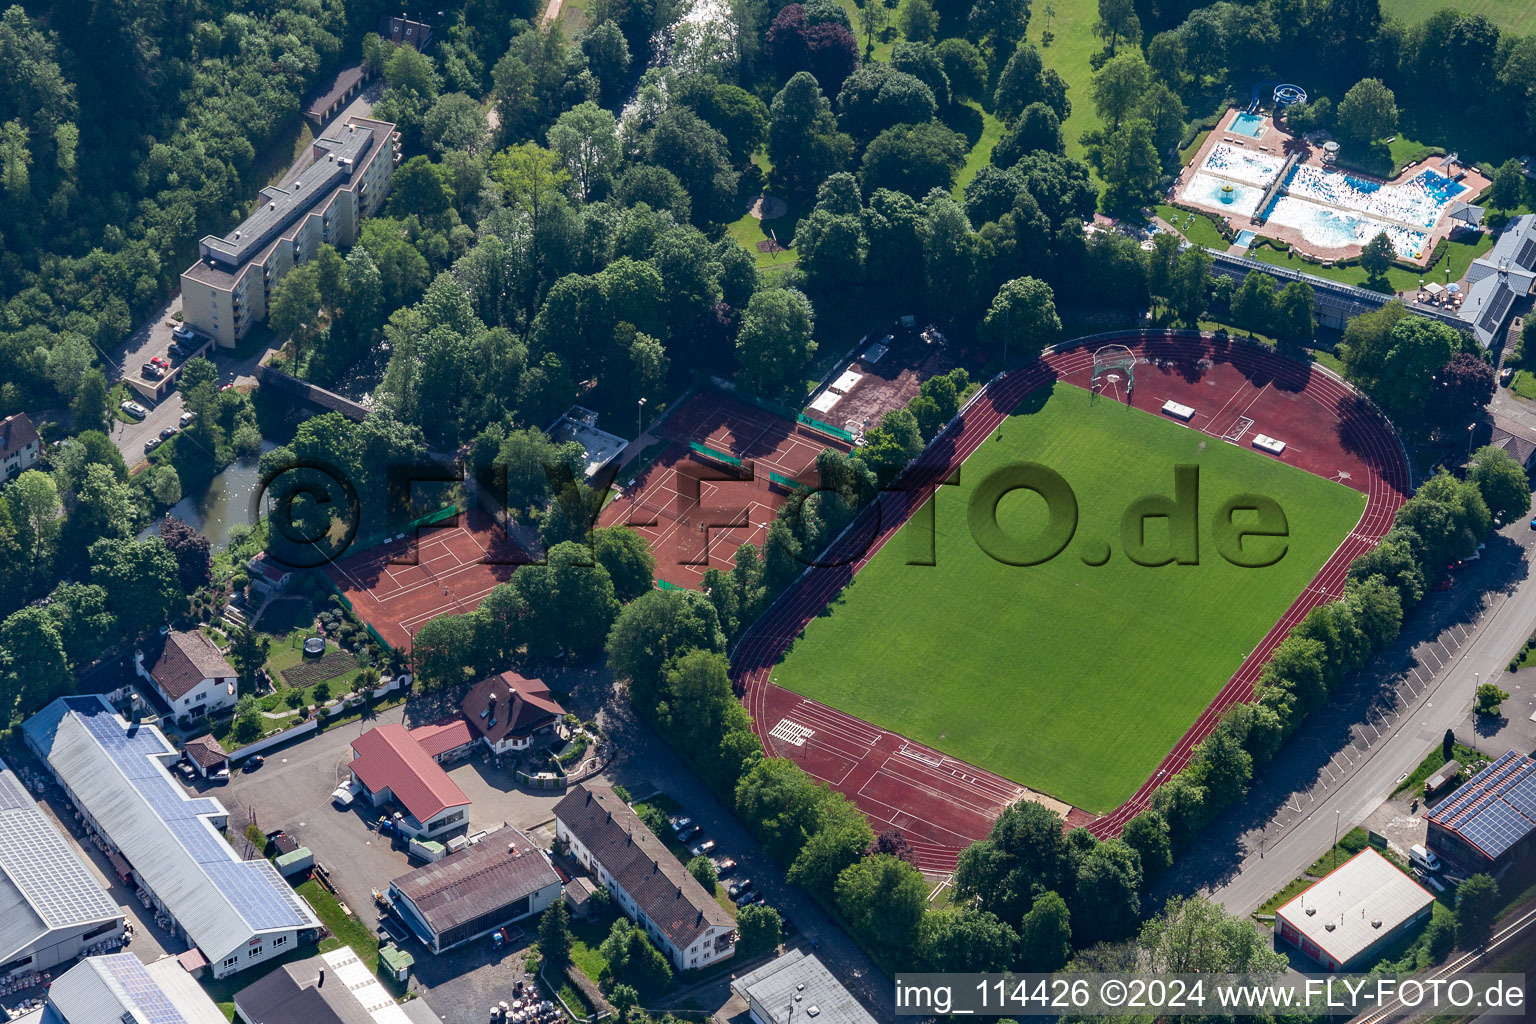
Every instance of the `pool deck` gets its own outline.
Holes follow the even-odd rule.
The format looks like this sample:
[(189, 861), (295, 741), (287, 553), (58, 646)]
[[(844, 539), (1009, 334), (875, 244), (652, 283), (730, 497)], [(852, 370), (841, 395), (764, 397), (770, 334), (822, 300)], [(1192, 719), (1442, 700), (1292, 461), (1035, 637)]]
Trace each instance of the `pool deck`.
[[(1227, 130), (1243, 111), (1235, 107), (1227, 111), (1180, 174), (1172, 193), (1179, 202), (1224, 215), (1224, 221), (1232, 231), (1253, 230), (1259, 237), (1285, 241), (1301, 257), (1326, 266), (1337, 260), (1359, 256), (1362, 247), (1357, 245), (1338, 248), (1322, 246), (1307, 240), (1299, 229), (1273, 223), (1257, 224), (1250, 217), (1231, 213), (1230, 208), (1185, 198), (1182, 193), (1186, 183), (1202, 168), (1212, 149), (1219, 143), (1284, 159), (1294, 152), (1301, 154), (1297, 162), (1330, 171), (1339, 169), (1324, 161), (1322, 147), (1278, 128), (1267, 115), (1262, 135), (1256, 139)], [(1426, 267), (1438, 242), (1449, 235), (1456, 222), (1448, 218), (1449, 203), (1430, 230), (1419, 260), (1397, 257), (1402, 262)], [(1459, 182), (1468, 187), (1460, 196), (1470, 198), (1482, 192), (1491, 181), (1470, 167), (1457, 164), (1463, 174)], [(1410, 165), (1394, 178), (1384, 182), (1389, 185), (1403, 184), (1428, 168), (1441, 173), (1441, 157), (1432, 157), (1424, 161)], [(1348, 171), (1351, 176), (1367, 180), (1384, 181), (1357, 171)], [(1343, 209), (1379, 220), (1386, 218), (1339, 206)], [(1333, 206), (1325, 201), (1307, 199), (1320, 205)], [(1413, 225), (1412, 230), (1426, 230)]]

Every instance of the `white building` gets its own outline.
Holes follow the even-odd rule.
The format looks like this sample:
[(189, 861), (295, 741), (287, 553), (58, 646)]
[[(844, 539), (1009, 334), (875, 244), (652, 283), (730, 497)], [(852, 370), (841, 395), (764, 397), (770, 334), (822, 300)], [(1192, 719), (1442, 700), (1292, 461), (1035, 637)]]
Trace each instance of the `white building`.
[(875, 1024), (875, 1020), (816, 956), (793, 950), (732, 981), (731, 990), (747, 1002), (751, 1019), (757, 1024), (798, 1024), (801, 1020), (820, 1024)]
[(555, 807), (557, 838), (565, 844), (571, 856), (591, 872), (597, 881), (611, 892), (621, 908), (642, 928), (678, 970), (701, 968), (731, 957), (735, 953), (736, 921), (697, 881), (610, 787), (588, 783), (575, 785)]
[(174, 922), (176, 931), (207, 960), (214, 977), (222, 977), (285, 954), (318, 934), (322, 922), (265, 858), (243, 861), (223, 838), (229, 815), (218, 799), (192, 797), (173, 779), (168, 768), (182, 757), (154, 725), (124, 721), (99, 695), (59, 697), (22, 726), (27, 744), (46, 762), (89, 828), (102, 838), (117, 874)]
[(8, 481), (34, 465), (41, 456), (41, 442), (34, 426), (26, 413), (17, 413), (0, 420), (0, 484)]
[(135, 661), (138, 675), (147, 682), (174, 712), (175, 717), (198, 718), (235, 705), (238, 696), (237, 673), (209, 638), (200, 631), (195, 629), (188, 631), (172, 631), (167, 636), (158, 638), (147, 648), (136, 652)]
[(125, 915), (34, 801), (21, 780), (0, 760), (0, 979), (55, 967), (92, 951), (115, 947), (122, 938)]
[(1276, 911), (1277, 937), (1296, 947), (1328, 971), (1348, 971), (1366, 967), (1375, 956), (1406, 933), (1430, 919), (1434, 896), (1372, 848), (1366, 848)]
[(165, 957), (145, 966), (133, 953), (123, 953), (87, 958), (51, 982), (44, 1008), (18, 1020), (33, 1024), (34, 1018), (45, 1024), (122, 1024), (148, 1022), (159, 1024), (228, 1024), (217, 1005), (175, 957)]

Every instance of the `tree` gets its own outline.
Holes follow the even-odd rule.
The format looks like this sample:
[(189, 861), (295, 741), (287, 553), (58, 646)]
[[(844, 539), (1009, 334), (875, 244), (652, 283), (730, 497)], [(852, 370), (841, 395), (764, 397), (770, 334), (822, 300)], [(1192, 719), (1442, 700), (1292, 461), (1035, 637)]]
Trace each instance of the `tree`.
[(619, 164), (621, 155), (615, 118), (613, 114), (589, 101), (582, 103), (560, 115), (548, 132), (547, 139), (550, 148), (559, 156), (583, 200), (587, 199), (596, 185), (610, 175)]
[(573, 941), (570, 926), (569, 912), (564, 900), (556, 900), (541, 916), (538, 929), (540, 954), (547, 968), (557, 974), (568, 964)]
[(582, 657), (600, 651), (620, 610), (608, 571), (600, 564), (593, 564), (589, 547), (568, 541), (550, 547), (545, 564), (521, 566), (512, 578), (512, 586), (526, 602), (529, 652), (538, 658), (554, 658), (562, 652)]
[(50, 476), (34, 468), (20, 474), (8, 487), (5, 496), (9, 503), (22, 556), (29, 564), (34, 573), (40, 571), (52, 557), (54, 541), (60, 530), (59, 513), (61, 506), (58, 488)]
[(644, 593), (622, 609), (607, 638), (608, 666), (618, 679), (627, 681), (632, 703), (642, 716), (653, 717), (663, 692), (664, 668), (673, 657), (695, 650), (724, 652), (726, 643), (716, 611), (705, 596), (694, 591), (670, 591), (654, 589)]
[(975, 0), (971, 8), (968, 20), (968, 33), (972, 38), (990, 45), (994, 53), (999, 55), (1010, 52), (1018, 42), (1025, 36), (1030, 13), (1030, 0)]
[(1314, 337), (1316, 325), (1313, 315), (1314, 295), (1312, 286), (1302, 281), (1294, 281), (1281, 290), (1276, 300), (1272, 324), (1276, 337), (1293, 344), (1305, 344)]
[(1161, 159), (1157, 150), (1155, 129), (1151, 122), (1142, 117), (1133, 117), (1105, 136), (1102, 142), (1091, 145), (1089, 154), (1099, 166), (1107, 186), (1102, 203), (1105, 209), (1111, 211), (1126, 211), (1145, 203), (1156, 196), (1156, 186), (1162, 174)]
[(890, 11), (883, 0), (866, 0), (858, 9), (859, 21), (865, 37), (865, 56), (868, 60), (873, 52), (873, 40), (878, 35), (882, 35), (890, 22)]
[(237, 671), (241, 690), (247, 692), (253, 692), (256, 673), (266, 661), (270, 647), (270, 638), (242, 624), (229, 633), (230, 642), (229, 653), (230, 660)]
[(264, 722), (260, 708), (253, 694), (248, 693), (242, 695), (236, 702), (233, 723), (233, 735), (236, 741), (242, 744), (248, 744), (260, 738), (264, 731)]
[[(965, 39), (953, 37), (942, 40), (933, 46), (934, 56), (940, 61), (950, 86), (952, 97), (957, 100), (966, 99), (980, 100), (984, 97), (987, 84), (988, 74), (985, 60), (973, 43)], [(910, 40), (919, 38), (903, 31)]]
[(1117, 46), (1122, 39), (1133, 45), (1140, 42), (1141, 28), (1132, 0), (1098, 0), (1098, 19), (1093, 27), (1094, 35), (1105, 40), (1108, 54), (1112, 59), (1116, 54)]
[(994, 165), (1000, 167), (1011, 167), (1027, 154), (1037, 151), (1062, 153), (1063, 141), (1059, 120), (1053, 110), (1043, 102), (1037, 101), (1028, 105), (1014, 123), (1008, 127), (994, 149), (991, 159)]
[(159, 535), (162, 541), (175, 557), (178, 565), (178, 578), (181, 588), (189, 594), (211, 581), (211, 546), (209, 540), (196, 532), (191, 526), (175, 516), (168, 514), (161, 519)]
[(640, 1005), (640, 997), (638, 991), (630, 984), (620, 983), (613, 986), (612, 990), (608, 994), (609, 1000), (617, 1012), (617, 1020), (622, 1024), (631, 1020), (631, 1012)]
[(1223, 907), (1204, 898), (1175, 896), (1168, 901), (1162, 911), (1144, 924), (1136, 940), (1141, 969), (1161, 973), (1244, 973), (1260, 976), (1277, 975), (1287, 968), (1287, 957), (1274, 949), (1269, 936), (1261, 936), (1250, 920), (1228, 914)]
[(178, 583), (178, 567), (175, 557), (158, 537), (150, 537), (145, 540), (103, 539), (89, 547), (90, 580), (104, 589), (122, 639), (131, 640), (152, 632), (171, 619), (179, 607), (184, 607), (185, 595)]
[(749, 957), (776, 948), (782, 939), (782, 924), (779, 912), (769, 907), (751, 904), (738, 910), (736, 921), (741, 955)]
[(980, 326), (978, 334), (1000, 354), (1006, 352), (1010, 358), (1025, 361), (1034, 359), (1060, 335), (1061, 327), (1050, 287), (1038, 279), (1026, 277), (1006, 282), (999, 290)]
[(268, 322), (277, 338), (294, 343), (291, 367), (296, 376), (302, 374), (302, 358), (306, 354), (310, 342), (318, 335), (326, 323), (317, 278), (311, 265), (299, 265), (283, 276), (274, 287), (268, 310)]
[(651, 590), (654, 585), (655, 558), (646, 539), (629, 527), (618, 525), (593, 531), (596, 558), (607, 570), (614, 584), (615, 594), (620, 601), (626, 603)]
[(1479, 684), (1476, 690), (1474, 704), (1474, 711), (1480, 715), (1494, 717), (1499, 716), (1502, 702), (1508, 699), (1510, 694), (1492, 683)]
[(1503, 210), (1515, 210), (1520, 204), (1524, 189), (1524, 178), (1522, 165), (1517, 157), (1510, 157), (1495, 170), (1492, 180), (1492, 187), (1489, 200), (1491, 205)]
[(1356, 139), (1369, 143), (1391, 134), (1397, 122), (1398, 112), (1393, 93), (1378, 78), (1367, 78), (1359, 81), (1350, 88), (1338, 105), (1336, 120), (1341, 131)]
[(1097, 941), (1122, 939), (1135, 928), (1139, 918), (1142, 872), (1137, 853), (1121, 840), (1115, 839), (1098, 843), (1079, 864), (1072, 916), (1075, 937), (1079, 946), (1090, 945)]
[(910, 950), (917, 937), (917, 929), (927, 908), (927, 886), (921, 874), (909, 863), (888, 855), (876, 855), (849, 866), (838, 877), (836, 885), (837, 906), (856, 936), (875, 951), (877, 960), (890, 962)]
[(952, 907), (926, 912), (919, 924), (917, 937), (911, 958), (918, 969), (939, 972), (986, 971), (999, 973), (1013, 968), (1018, 937), (1014, 930), (990, 913), (969, 907)]
[(1531, 488), (1523, 467), (1501, 448), (1486, 446), (1475, 451), (1466, 476), (1478, 489), (1493, 516), (1507, 524), (1527, 514), (1531, 507)]
[(1252, 272), (1245, 276), (1232, 301), (1232, 315), (1234, 322), (1253, 333), (1273, 333), (1273, 325), (1275, 318), (1275, 279), (1265, 273)]
[(1387, 234), (1383, 231), (1374, 236), (1363, 248), (1360, 257), (1360, 264), (1371, 280), (1378, 280), (1385, 275), (1395, 257), (1395, 250)]
[(1030, 972), (1055, 972), (1065, 966), (1070, 956), (1072, 931), (1069, 911), (1065, 901), (1055, 891), (1047, 891), (1035, 900), (1034, 905), (1024, 917), (1020, 925), (1018, 953), (1020, 967)]
[(1149, 809), (1142, 812), (1128, 822), (1122, 832), (1121, 839), (1138, 854), (1142, 870), (1149, 879), (1156, 877), (1172, 865), (1172, 854), (1168, 824), (1157, 811)]
[(869, 63), (850, 74), (838, 95), (839, 124), (858, 143), (867, 143), (885, 129), (898, 125), (914, 125), (926, 123), (936, 115), (939, 104), (938, 96), (930, 85), (917, 76), (899, 69), (893, 63)]
[(768, 396), (776, 396), (800, 380), (817, 347), (813, 339), (814, 311), (808, 297), (794, 288), (778, 288), (758, 292), (752, 296), (743, 315), (742, 325), (736, 344), (740, 383), (749, 390)]
[(852, 156), (853, 140), (839, 130), (830, 105), (813, 75), (803, 71), (794, 74), (774, 98), (770, 107), (767, 145), (774, 185), (788, 195), (798, 197), (810, 195), (827, 176), (845, 166)]
[(896, 14), (896, 25), (904, 38), (918, 42), (931, 42), (939, 32), (939, 15), (929, 0), (902, 0)]
[(109, 392), (105, 376), (99, 369), (91, 368), (84, 373), (70, 403), (75, 431), (103, 430), (108, 421)]
[(9, 717), (20, 703), (19, 712), (27, 717), (58, 696), (72, 692), (74, 684), (63, 641), (56, 623), (44, 608), (33, 606), (15, 611), (0, 624), (0, 712)]
[(714, 893), (718, 879), (713, 862), (706, 856), (701, 855), (693, 858), (686, 865), (688, 871), (693, 877), (704, 889), (706, 893)]
[(1043, 75), (1043, 62), (1038, 51), (1031, 45), (1027, 44), (1014, 51), (998, 77), (993, 96), (994, 112), (1006, 121), (1015, 117), (1031, 103), (1046, 100)]
[(1151, 70), (1139, 52), (1129, 50), (1110, 59), (1093, 75), (1091, 95), (1098, 113), (1109, 125), (1111, 132), (1117, 130), (1123, 121), (1141, 102), (1151, 83)]
[(981, 909), (989, 910), (1006, 923), (1020, 921), (1033, 902), (1036, 891), (1059, 890), (1069, 881), (1062, 821), (1041, 803), (1025, 800), (1006, 807), (991, 828), (988, 837), (961, 851), (955, 875), (955, 891), (960, 900), (976, 900)]
[(435, 153), (440, 155), (448, 151), (458, 150), (476, 154), (482, 151), (487, 141), (488, 135), (485, 113), (477, 101), (464, 93), (454, 92), (439, 97), (425, 113), (422, 123), (422, 135), (431, 145)]
[(732, 169), (728, 143), (723, 135), (686, 107), (674, 105), (663, 114), (650, 134), (646, 146), (647, 161), (671, 171), (691, 195), (694, 217), (722, 222), (734, 219), (733, 206), (739, 175)]
[(965, 138), (936, 121), (915, 125), (898, 125), (881, 132), (869, 145), (861, 162), (860, 181), (866, 193), (883, 188), (903, 192), (919, 198), (936, 188), (948, 191), (965, 158), (966, 149)]
[(1468, 424), (1481, 417), (1496, 388), (1495, 369), (1486, 358), (1466, 352), (1457, 352), (1448, 363), (1438, 369), (1434, 376), (1439, 383), (1435, 415), (1443, 436), (1461, 437)]
[(1470, 951), (1480, 948), (1488, 941), (1500, 906), (1498, 883), (1488, 874), (1476, 874), (1465, 880), (1457, 890), (1456, 907), (1456, 945), (1463, 950)]

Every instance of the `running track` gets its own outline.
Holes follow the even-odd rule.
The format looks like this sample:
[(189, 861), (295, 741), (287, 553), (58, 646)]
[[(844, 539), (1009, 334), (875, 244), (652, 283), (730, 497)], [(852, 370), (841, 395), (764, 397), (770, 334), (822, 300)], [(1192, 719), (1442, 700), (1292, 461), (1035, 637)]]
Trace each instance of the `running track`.
[[(901, 477), (900, 488), (884, 491), (837, 540), (819, 567), (808, 569), (741, 638), (732, 653), (732, 676), (766, 749), (774, 756), (793, 756), (816, 775), (818, 762), (811, 747), (770, 735), (784, 707), (798, 707), (797, 715), (822, 722), (818, 743), (859, 739), (864, 761), (840, 776), (817, 775), (861, 805), (877, 830), (917, 823), (907, 834), (923, 871), (951, 871), (961, 848), (982, 837), (997, 813), (1025, 791), (1011, 782), (777, 687), (771, 671), (790, 643), (897, 531), (907, 518), (984, 441), (1031, 390), (1074, 375), (1086, 387), (1094, 348), (1113, 342), (1129, 345), (1139, 356), (1190, 363), (1211, 356), (1259, 376), (1316, 404), (1315, 422), (1335, 421), (1363, 471), (1348, 482), (1368, 497), (1361, 520), (1140, 788), (1116, 810), (1095, 820), (1074, 809), (1068, 822), (1087, 825), (1101, 839), (1117, 835), (1125, 823), (1145, 808), (1158, 785), (1187, 766), (1193, 751), (1233, 704), (1250, 700), (1262, 669), (1286, 634), (1313, 608), (1341, 594), (1350, 563), (1386, 533), (1411, 487), (1405, 455), (1392, 427), (1343, 381), (1317, 366), (1306, 366), (1233, 339), (1221, 350), (1190, 332), (1145, 332), (1093, 339), (1091, 344), (1051, 351), (1033, 365), (999, 375), (926, 449)], [(900, 805), (891, 806), (876, 797), (884, 776), (890, 789), (892, 767), (911, 769), (912, 751), (929, 769), (920, 783), (903, 785)], [(979, 805), (989, 808), (986, 816), (971, 815), (968, 834), (935, 823), (956, 822), (956, 807)], [(1335, 425), (1300, 439), (1315, 462)], [(1191, 426), (1219, 438), (1230, 423), (1200, 416)], [(1142, 407), (1161, 405), (1161, 396), (1138, 394)], [(1138, 392), (1156, 389), (1149, 379)]]

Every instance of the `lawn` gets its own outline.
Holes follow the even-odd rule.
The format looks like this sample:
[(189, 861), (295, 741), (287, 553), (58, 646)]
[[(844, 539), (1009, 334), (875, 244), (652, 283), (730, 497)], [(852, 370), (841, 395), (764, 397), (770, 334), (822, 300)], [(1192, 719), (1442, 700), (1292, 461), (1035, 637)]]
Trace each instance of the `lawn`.
[(1156, 207), (1156, 211), (1159, 216), (1173, 226), (1191, 243), (1224, 252), (1231, 244), (1208, 217), (1166, 204), (1161, 204)]
[[(1095, 36), (1092, 29), (1097, 17), (1097, 4), (1079, 2), (1055, 4), (1055, 18), (1046, 18), (1042, 5), (1034, 8), (1030, 20), (1028, 39), (1040, 47), (1042, 32), (1048, 29), (1055, 33), (1051, 46), (1040, 49), (1044, 67), (1054, 68), (1067, 84), (1072, 105), (1071, 114), (1061, 126), (1067, 154), (1084, 160), (1085, 154), (1080, 139), (1083, 132), (1103, 127), (1091, 98), (1092, 67), (1090, 62), (1093, 55), (1104, 47), (1104, 42)], [(1102, 185), (1095, 174), (1095, 186)]]
[[(965, 163), (957, 176), (952, 193), (958, 199), (962, 197), (965, 186), (973, 180), (982, 168), (989, 165), (992, 151), (1004, 133), (1005, 124), (998, 118), (971, 101), (961, 105), (967, 120), (974, 122), (977, 129), (973, 138), (971, 130), (964, 132), (970, 145)], [(962, 128), (956, 124), (949, 125), (958, 132)]]
[(1442, 8), (1450, 8), (1470, 14), (1481, 14), (1507, 32), (1519, 35), (1526, 35), (1536, 30), (1536, 6), (1528, 3), (1514, 3), (1507, 0), (1393, 0), (1390, 11), (1391, 15), (1406, 25), (1414, 25)]
[[(1387, 271), (1387, 281), (1392, 290), (1397, 292), (1415, 290), (1421, 281), (1455, 281), (1465, 274), (1471, 261), (1489, 251), (1493, 245), (1492, 235), (1482, 234), (1475, 243), (1449, 242), (1447, 252), (1435, 266), (1426, 272), (1411, 270), (1394, 265)], [(1290, 252), (1280, 252), (1267, 245), (1256, 245), (1247, 255), (1259, 261), (1356, 286), (1364, 287), (1368, 278), (1366, 271), (1358, 265), (1325, 267), (1299, 259)]]
[[(942, 490), (931, 547), (921, 517), (904, 526), (793, 646), (774, 675), (779, 684), (1093, 812), (1109, 811), (1134, 792), (1357, 522), (1365, 496), (1239, 447), (1220, 443), (1159, 417), (1107, 402), (1091, 405), (1086, 391), (1060, 384), (1049, 396), (1037, 391), (967, 463), (959, 486)], [(1240, 569), (1217, 556), (1209, 529), (1202, 529), (1199, 565), (1144, 568), (1121, 555), (1094, 569), (1083, 562), (1118, 537), (1121, 514), (1135, 498), (1172, 493), (1174, 464), (1195, 464), (1200, 470), (1200, 516), (1210, 516), (1227, 496), (1250, 493), (1273, 496), (1289, 515), (1289, 550), (1268, 569)], [(993, 470), (1027, 461), (1045, 465), (1065, 478), (1075, 493), (1080, 515), (1074, 547), (1040, 566), (1017, 568), (992, 559), (972, 540), (967, 524), (968, 497)], [(999, 525), (1021, 539), (1040, 535), (1046, 510), (1040, 497), (1019, 489), (997, 504)], [(1152, 545), (1166, 537), (1166, 520), (1151, 519), (1145, 532)], [(935, 566), (907, 565), (933, 550)]]
[[(1394, 796), (1407, 790), (1413, 790), (1416, 795), (1422, 795), (1423, 784), (1446, 763), (1442, 746), (1437, 743), (1433, 750), (1408, 777), (1401, 782), (1393, 791)], [(1463, 768), (1476, 761), (1490, 761), (1488, 756), (1477, 750), (1453, 740), (1452, 758), (1462, 763)]]
[(1510, 388), (1515, 394), (1524, 399), (1536, 401), (1536, 376), (1529, 371), (1521, 369), (1512, 377)]

